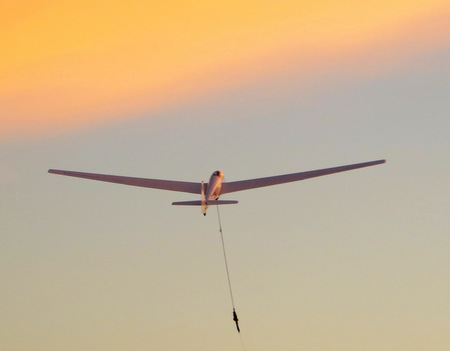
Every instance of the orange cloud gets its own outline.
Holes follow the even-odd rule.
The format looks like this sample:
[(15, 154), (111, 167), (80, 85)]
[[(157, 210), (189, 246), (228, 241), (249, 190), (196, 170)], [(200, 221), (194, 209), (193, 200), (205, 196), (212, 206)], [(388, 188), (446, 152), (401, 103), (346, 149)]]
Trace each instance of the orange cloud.
[[(388, 41), (390, 37), (402, 35), (402, 31), (413, 20), (444, 12), (439, 0), (398, 0), (363, 2), (358, 0), (334, 1), (228, 1), (222, 2), (200, 1), (102, 1), (98, 0), (50, 1), (23, 0), (0, 4), (0, 10), (5, 20), (0, 23), (2, 53), (0, 57), (0, 135), (64, 129), (95, 123), (162, 108), (201, 96), (209, 91), (231, 87), (248, 79), (284, 69), (300, 58), (305, 65), (330, 62), (348, 52), (354, 52), (370, 43)], [(437, 45), (448, 40), (448, 33), (437, 25), (428, 27), (433, 34), (430, 38), (422, 38), (420, 45)], [(444, 8), (448, 20), (449, 6)]]

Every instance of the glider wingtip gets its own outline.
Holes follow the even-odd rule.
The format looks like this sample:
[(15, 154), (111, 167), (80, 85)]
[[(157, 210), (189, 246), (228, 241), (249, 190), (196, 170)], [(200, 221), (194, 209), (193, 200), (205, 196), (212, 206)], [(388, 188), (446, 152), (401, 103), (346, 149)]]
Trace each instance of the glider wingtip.
[(386, 163), (386, 159), (378, 159), (380, 160), (376, 160), (374, 161), (368, 162), (368, 164), (375, 165), (382, 164)]
[(49, 168), (48, 173), (53, 174), (65, 175), (65, 171), (54, 169), (50, 169)]

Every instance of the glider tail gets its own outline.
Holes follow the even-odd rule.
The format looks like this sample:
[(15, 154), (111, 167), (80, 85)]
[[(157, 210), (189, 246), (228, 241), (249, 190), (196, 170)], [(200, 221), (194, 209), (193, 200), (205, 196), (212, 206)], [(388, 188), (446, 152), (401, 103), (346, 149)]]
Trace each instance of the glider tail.
[(187, 201), (173, 202), (172, 205), (180, 206), (201, 206), (202, 214), (206, 216), (207, 208), (211, 205), (213, 206), (216, 205), (236, 204), (239, 202), (235, 200), (211, 200), (207, 201), (203, 200), (195, 200), (193, 201)]

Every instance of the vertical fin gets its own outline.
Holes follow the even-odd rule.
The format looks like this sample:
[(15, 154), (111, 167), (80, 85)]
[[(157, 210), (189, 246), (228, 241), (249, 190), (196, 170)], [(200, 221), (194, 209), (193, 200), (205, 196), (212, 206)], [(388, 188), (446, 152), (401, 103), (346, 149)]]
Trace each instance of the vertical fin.
[(203, 215), (206, 216), (207, 207), (205, 195), (205, 186), (203, 181), (202, 180), (201, 187), (201, 210)]

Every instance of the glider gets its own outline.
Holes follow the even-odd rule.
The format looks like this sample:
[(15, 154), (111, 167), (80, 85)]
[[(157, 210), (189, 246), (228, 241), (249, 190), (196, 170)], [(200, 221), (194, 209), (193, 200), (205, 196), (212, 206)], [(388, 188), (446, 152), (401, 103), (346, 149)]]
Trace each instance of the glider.
[(221, 195), (228, 193), (269, 186), (308, 179), (321, 176), (385, 163), (385, 160), (374, 161), (361, 163), (316, 170), (259, 178), (229, 182), (223, 182), (223, 172), (217, 170), (211, 176), (208, 183), (200, 182), (202, 183), (167, 180), (131, 177), (90, 173), (50, 169), (49, 173), (82, 178), (100, 181), (157, 189), (197, 194), (201, 195), (201, 200), (174, 202), (171, 205), (201, 206), (201, 211), (205, 216), (209, 205), (214, 205), (237, 204), (237, 200), (218, 200)]

